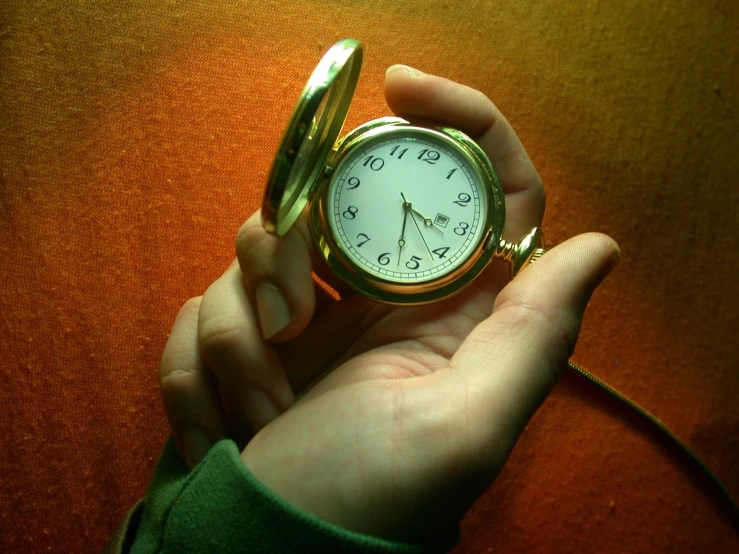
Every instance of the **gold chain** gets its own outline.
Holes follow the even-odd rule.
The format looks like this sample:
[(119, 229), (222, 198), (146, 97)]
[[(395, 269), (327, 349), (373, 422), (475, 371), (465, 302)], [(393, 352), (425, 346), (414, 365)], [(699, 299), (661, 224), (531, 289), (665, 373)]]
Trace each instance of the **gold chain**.
[(568, 361), (568, 368), (608, 394), (638, 414), (654, 428), (692, 462), (695, 467), (708, 481), (718, 498), (719, 502), (723, 504), (735, 525), (739, 528), (739, 507), (725, 486), (713, 472), (700, 458), (696, 453), (662, 422), (648, 411), (604, 381), (572, 361)]
[[(604, 381), (572, 361), (568, 361), (568, 368), (635, 412), (651, 425), (653, 429), (657, 430), (661, 437), (674, 446), (689, 460), (700, 475), (706, 479), (735, 526), (739, 529), (739, 507), (725, 486), (713, 472), (690, 447), (655, 416)], [(509, 243), (502, 239), (495, 252), (496, 256), (509, 262), (512, 276), (516, 275), (519, 270), (536, 262), (545, 252), (543, 236), (540, 228), (536, 227), (518, 244)]]

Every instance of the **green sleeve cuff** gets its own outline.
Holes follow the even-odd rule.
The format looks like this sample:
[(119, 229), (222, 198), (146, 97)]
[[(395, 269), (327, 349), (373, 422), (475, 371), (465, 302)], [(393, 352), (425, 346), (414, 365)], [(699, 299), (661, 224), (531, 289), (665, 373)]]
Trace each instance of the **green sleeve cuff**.
[(449, 551), (459, 537), (457, 529), (429, 545), (392, 542), (352, 532), (319, 519), (292, 506), (273, 493), (251, 474), (241, 460), (238, 449), (233, 441), (223, 440), (214, 445), (203, 461), (190, 473), (171, 439), (165, 446), (146, 499), (143, 513), (131, 552), (135, 553), (158, 552), (240, 552), (274, 554), (345, 552), (426, 554)]

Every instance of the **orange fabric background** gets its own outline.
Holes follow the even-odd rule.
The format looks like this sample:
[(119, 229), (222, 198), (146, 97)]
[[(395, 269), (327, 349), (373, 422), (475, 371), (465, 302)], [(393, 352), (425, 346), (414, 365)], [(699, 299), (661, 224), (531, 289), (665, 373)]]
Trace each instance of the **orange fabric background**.
[[(13, 0), (0, 3), (0, 421), (0, 552), (98, 551), (128, 509), (144, 493), (167, 432), (156, 380), (158, 358), (179, 305), (203, 291), (231, 261), (235, 231), (257, 207), (270, 160), (295, 99), (319, 56), (338, 38), (353, 37), (366, 43), (366, 63), (346, 128), (388, 113), (381, 91), (385, 67), (400, 61), (486, 91), (510, 119), (540, 171), (549, 195), (544, 229), (550, 245), (587, 230), (604, 231), (619, 240), (623, 262), (592, 299), (574, 359), (650, 409), (696, 449), (739, 497), (739, 300), (734, 279), (739, 272), (738, 237), (739, 4), (731, 0), (562, 0), (546, 2), (413, 0), (253, 2), (43, 1)], [(568, 375), (527, 429), (502, 475), (464, 521), (458, 552), (738, 552), (739, 536), (677, 457), (629, 415)]]

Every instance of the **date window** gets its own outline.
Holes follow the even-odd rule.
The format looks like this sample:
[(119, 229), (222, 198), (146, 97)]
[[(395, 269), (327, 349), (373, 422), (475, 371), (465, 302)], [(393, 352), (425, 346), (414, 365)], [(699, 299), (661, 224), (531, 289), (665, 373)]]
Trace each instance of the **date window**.
[(450, 219), (449, 217), (444, 215), (438, 212), (435, 218), (434, 223), (440, 227), (446, 228)]

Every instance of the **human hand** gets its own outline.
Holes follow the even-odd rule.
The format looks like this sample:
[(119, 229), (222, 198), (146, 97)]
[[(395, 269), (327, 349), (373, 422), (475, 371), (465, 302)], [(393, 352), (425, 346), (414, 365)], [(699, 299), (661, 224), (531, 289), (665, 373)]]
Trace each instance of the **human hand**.
[[(258, 212), (238, 231), (237, 261), (198, 299), (189, 300), (176, 319), (161, 363), (161, 391), (176, 443), (191, 468), (202, 458), (211, 444), (228, 434), (220, 390), (243, 427), (255, 431), (240, 455), (247, 468), (272, 491), (296, 507), (332, 523), (357, 532), (395, 540), (415, 540), (458, 521), (496, 476), (528, 421), (555, 384), (575, 344), (582, 315), (591, 293), (618, 260), (618, 246), (605, 235), (585, 234), (564, 242), (508, 283), (507, 268), (495, 261), (460, 294), (431, 306), (398, 308), (380, 305), (340, 288), (342, 299), (336, 302), (313, 281), (311, 270), (321, 271), (321, 259), (314, 247), (305, 217), (282, 239), (265, 233)], [(386, 76), (385, 93), (390, 108), (401, 117), (435, 121), (467, 133), (478, 142), (495, 166), (506, 195), (506, 240), (516, 241), (541, 222), (545, 203), (541, 182), (526, 152), (507, 121), (484, 94), (441, 78), (396, 68)]]

